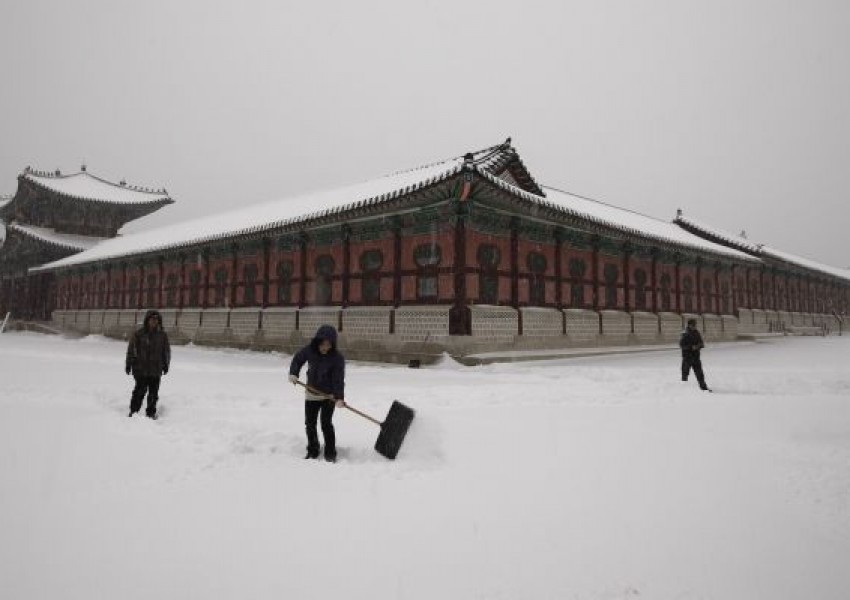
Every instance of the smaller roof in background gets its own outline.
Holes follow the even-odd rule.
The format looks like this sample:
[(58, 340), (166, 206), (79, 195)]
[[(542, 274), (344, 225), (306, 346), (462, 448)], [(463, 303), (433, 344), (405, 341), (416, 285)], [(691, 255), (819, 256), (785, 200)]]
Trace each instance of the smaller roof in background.
[(153, 189), (129, 185), (123, 182), (115, 183), (91, 174), (85, 170), (72, 174), (63, 175), (57, 171), (53, 173), (36, 171), (28, 168), (19, 176), (43, 189), (65, 197), (74, 199), (115, 204), (135, 204), (168, 203), (173, 202), (165, 189)]
[(43, 243), (64, 248), (78, 252), (88, 250), (92, 248), (107, 238), (60, 233), (53, 229), (21, 224), (14, 222), (6, 224), (7, 230), (18, 233)]
[(760, 257), (767, 257), (811, 270), (819, 271), (828, 275), (850, 280), (850, 270), (832, 266), (771, 247), (764, 244), (755, 243), (745, 237), (735, 235), (696, 219), (684, 216), (680, 211), (674, 222), (680, 227), (697, 235), (704, 236), (708, 239), (731, 246)]

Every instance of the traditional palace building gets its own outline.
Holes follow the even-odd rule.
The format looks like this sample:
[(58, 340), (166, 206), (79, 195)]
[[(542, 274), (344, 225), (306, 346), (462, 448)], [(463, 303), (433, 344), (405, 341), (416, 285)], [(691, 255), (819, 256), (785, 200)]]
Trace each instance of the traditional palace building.
[(92, 175), (83, 166), (79, 174), (65, 175), (58, 171), (52, 173), (38, 172), (28, 168), (19, 176), (17, 193), (12, 197), (0, 198), (0, 225), (5, 231), (5, 239), (0, 250), (0, 313), (11, 311), (18, 316), (31, 319), (47, 319), (57, 301), (55, 279), (50, 273), (28, 273), (29, 269), (91, 249), (100, 242), (116, 236), (118, 231), (125, 223), (150, 213), (173, 201), (164, 192), (108, 182)]
[(730, 236), (680, 214), (674, 222), (659, 220), (538, 184), (509, 140), (491, 148), (340, 189), (314, 193), (135, 234), (114, 236), (122, 224), (172, 201), (164, 194), (109, 184), (84, 173), (68, 177), (24, 172), (16, 196), (0, 210), (8, 232), (0, 257), (4, 282), (0, 305), (40, 316), (51, 312), (59, 326), (123, 336), (135, 324), (139, 310), (160, 307), (176, 337), (201, 342), (288, 348), (326, 321), (340, 327), (345, 347), (356, 356), (381, 358), (447, 351), (460, 356), (496, 349), (548, 348), (672, 340), (677, 336), (685, 316), (697, 314), (709, 339), (735, 338), (744, 332), (837, 330), (850, 302), (850, 273)]

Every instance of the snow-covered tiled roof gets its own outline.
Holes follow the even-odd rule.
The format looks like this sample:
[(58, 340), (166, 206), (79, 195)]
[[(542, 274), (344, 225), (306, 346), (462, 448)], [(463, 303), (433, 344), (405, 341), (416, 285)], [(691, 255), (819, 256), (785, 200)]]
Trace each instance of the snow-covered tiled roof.
[(634, 235), (666, 243), (683, 246), (743, 260), (753, 260), (752, 257), (743, 252), (708, 241), (687, 232), (678, 227), (674, 223), (662, 220), (544, 185), (542, 187), (546, 194), (545, 198), (521, 190), (501, 179), (485, 174), (488, 179), (497, 185), (540, 205), (558, 210), (579, 218), (605, 226), (621, 230)]
[(113, 183), (91, 174), (85, 170), (73, 174), (65, 175), (35, 171), (27, 168), (20, 177), (44, 189), (65, 197), (74, 199), (115, 204), (135, 204), (168, 203), (173, 202), (165, 189), (157, 190), (119, 183)]
[(696, 249), (741, 260), (757, 260), (744, 252), (711, 242), (685, 231), (671, 223), (555, 189), (542, 187), (545, 196), (529, 192), (504, 179), (494, 172), (503, 168), (507, 157), (519, 159), (515, 149), (508, 142), (472, 153), (471, 163), (461, 156), (338, 189), (304, 194), (293, 198), (261, 204), (147, 231), (105, 240), (92, 249), (34, 269), (49, 270), (125, 256), (161, 251), (271, 230), (365, 206), (373, 206), (445, 180), (468, 166), (498, 186), (521, 198), (571, 215), (653, 240)]
[[(464, 169), (465, 159), (461, 156), (337, 189), (302, 194), (296, 197), (259, 204), (240, 209), (142, 232), (109, 239), (91, 250), (33, 269), (38, 270), (52, 269), (136, 254), (159, 251), (274, 229), (364, 206), (376, 205), (445, 180)], [(473, 153), (473, 163), (477, 168), (485, 170), (496, 160), (502, 144)]]
[(850, 280), (850, 270), (835, 267), (779, 250), (763, 244), (758, 244), (740, 236), (736, 236), (691, 217), (685, 216), (680, 212), (675, 220), (676, 224), (685, 229), (746, 251), (758, 256), (767, 257), (808, 269), (821, 272), (828, 275)]
[(850, 281), (850, 270), (828, 265), (789, 253), (767, 246), (761, 246), (763, 255), (802, 267), (822, 272), (832, 276), (842, 278)]
[(722, 244), (730, 246), (744, 251), (754, 255), (760, 255), (761, 245), (751, 241), (742, 235), (737, 236), (707, 224), (701, 221), (688, 216), (686, 218), (680, 209), (674, 221), (679, 227), (693, 232), (697, 235), (712, 239)]
[(20, 224), (14, 222), (6, 224), (7, 229), (18, 232), (23, 235), (48, 244), (65, 248), (79, 252), (91, 249), (106, 238), (95, 237), (61, 233), (57, 232), (53, 229)]

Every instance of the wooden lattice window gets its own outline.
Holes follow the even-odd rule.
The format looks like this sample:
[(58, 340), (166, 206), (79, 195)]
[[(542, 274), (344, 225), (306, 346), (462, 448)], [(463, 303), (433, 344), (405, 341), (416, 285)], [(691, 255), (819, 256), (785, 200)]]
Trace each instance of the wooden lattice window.
[(213, 276), (215, 293), (214, 298), (214, 305), (217, 307), (224, 307), (227, 303), (227, 293), (228, 269), (224, 267), (220, 267), (215, 271)]
[(258, 276), (258, 266), (254, 263), (245, 265), (243, 270), (244, 288), (243, 298), (245, 306), (253, 306), (257, 304), (256, 289), (257, 285), (256, 284)]
[(200, 270), (192, 270), (189, 274), (189, 306), (194, 307), (200, 307), (200, 291), (202, 274)]
[(481, 270), (479, 274), (479, 302), (483, 304), (495, 305), (498, 304), (498, 270), (501, 260), (501, 254), (499, 248), (491, 244), (483, 244), (479, 246), (477, 253), (477, 259)]
[(615, 265), (610, 263), (606, 263), (603, 269), (603, 273), (605, 292), (605, 306), (610, 309), (617, 308), (618, 304), (617, 293), (617, 284), (619, 276), (619, 268)]
[(157, 302), (156, 292), (158, 285), (158, 277), (155, 275), (149, 275), (147, 279), (146, 304), (148, 308), (152, 308), (156, 306)]
[(584, 280), (587, 269), (587, 264), (584, 259), (574, 258), (569, 260), (568, 269), (570, 277), (570, 303), (573, 308), (584, 308), (585, 304), (584, 292), (585, 288), (585, 284)]
[(178, 302), (179, 280), (179, 276), (172, 272), (166, 279), (166, 306), (171, 307), (177, 307)]
[(647, 295), (646, 290), (647, 274), (644, 269), (639, 268), (634, 271), (635, 291), (635, 308), (642, 311), (647, 308)]
[(117, 281), (113, 282), (111, 295), (110, 302), (112, 308), (121, 308), (122, 306), (121, 289), (120, 285)]
[(662, 311), (669, 312), (673, 310), (672, 301), (672, 278), (669, 273), (664, 273), (660, 279), (660, 290)]
[(322, 255), (316, 259), (315, 268), (316, 275), (315, 288), (315, 303), (318, 305), (327, 305), (331, 303), (332, 299), (332, 280), (335, 268), (335, 262), (332, 256), (328, 255)]
[(545, 304), (545, 274), (547, 266), (547, 259), (542, 253), (536, 252), (530, 252), (527, 258), (527, 265), (529, 273), (529, 303), (534, 306), (540, 306)]
[(688, 276), (684, 276), (682, 283), (682, 291), (684, 303), (684, 311), (690, 313), (694, 311), (694, 283), (692, 277)]
[(278, 304), (285, 305), (291, 303), (291, 292), (292, 278), (294, 270), (293, 262), (289, 260), (278, 262), (277, 269), (277, 277), (278, 281), (277, 286), (277, 298)]
[(419, 269), (417, 280), (417, 294), (419, 299), (426, 300), (432, 300), (438, 298), (438, 267), (441, 261), (441, 250), (439, 245), (435, 243), (418, 245), (414, 250), (414, 259)]
[(106, 290), (107, 288), (105, 280), (101, 280), (98, 284), (97, 307), (100, 308), (106, 308)]
[(128, 286), (129, 294), (129, 304), (128, 308), (136, 308), (138, 305), (138, 280), (134, 277), (130, 277)]
[(710, 279), (704, 279), (703, 284), (703, 307), (703, 312), (711, 313), (714, 312), (713, 307), (713, 287), (712, 283)]
[(380, 301), (380, 272), (383, 266), (383, 255), (381, 251), (376, 249), (372, 249), (363, 252), (360, 257), (360, 267), (363, 274), (361, 279), (362, 293), (362, 302), (365, 304), (378, 304)]

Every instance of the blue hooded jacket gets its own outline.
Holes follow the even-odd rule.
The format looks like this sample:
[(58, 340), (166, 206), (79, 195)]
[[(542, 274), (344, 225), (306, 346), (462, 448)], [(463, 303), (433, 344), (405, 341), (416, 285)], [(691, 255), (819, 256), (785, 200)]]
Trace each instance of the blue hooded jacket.
[[(290, 374), (298, 377), (304, 364), (308, 363), (307, 381), (308, 385), (324, 393), (331, 394), (338, 400), (344, 399), (345, 357), (337, 350), (337, 332), (335, 328), (329, 325), (322, 325), (317, 331), (313, 339), (310, 343), (295, 354), (290, 365)], [(322, 340), (331, 341), (332, 347), (328, 353), (323, 355), (319, 352), (318, 347)]]

